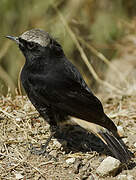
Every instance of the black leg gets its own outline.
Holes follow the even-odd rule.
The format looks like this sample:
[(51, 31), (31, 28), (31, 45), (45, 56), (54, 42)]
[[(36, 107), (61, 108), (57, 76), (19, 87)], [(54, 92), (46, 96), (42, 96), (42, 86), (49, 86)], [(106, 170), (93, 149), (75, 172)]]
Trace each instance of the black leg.
[(41, 149), (38, 150), (38, 149), (32, 146), (32, 144), (30, 144), (30, 151), (32, 154), (41, 155), (45, 155), (47, 153), (46, 150), (47, 147), (52, 138), (56, 132), (54, 131), (52, 131), (51, 134), (45, 143), (46, 144), (41, 145)]

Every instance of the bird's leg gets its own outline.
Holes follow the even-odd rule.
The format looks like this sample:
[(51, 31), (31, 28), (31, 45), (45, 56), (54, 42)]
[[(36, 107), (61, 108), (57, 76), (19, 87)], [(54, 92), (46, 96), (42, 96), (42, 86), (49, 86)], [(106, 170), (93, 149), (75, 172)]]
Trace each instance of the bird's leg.
[(46, 141), (45, 144), (41, 145), (41, 147), (42, 148), (38, 149), (32, 146), (32, 144), (30, 144), (30, 152), (37, 155), (45, 155), (46, 152), (47, 154), (46, 149), (53, 136), (55, 135), (57, 127), (54, 128), (51, 128), (51, 133), (49, 137)]

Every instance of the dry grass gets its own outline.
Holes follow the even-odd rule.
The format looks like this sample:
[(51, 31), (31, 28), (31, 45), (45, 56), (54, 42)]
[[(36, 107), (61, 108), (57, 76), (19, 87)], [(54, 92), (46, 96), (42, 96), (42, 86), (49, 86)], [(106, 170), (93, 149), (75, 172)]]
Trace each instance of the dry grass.
[[(50, 133), (48, 124), (40, 117), (38, 113), (29, 101), (26, 96), (21, 96), (17, 95), (13, 98), (9, 94), (6, 96), (0, 96), (0, 179), (5, 180), (23, 179), (24, 180), (28, 179), (33, 180), (52, 179), (63, 180), (82, 179), (93, 173), (94, 179), (98, 178), (94, 171), (99, 165), (102, 159), (105, 158), (105, 150), (102, 146), (101, 142), (96, 138), (84, 132), (77, 130), (73, 139), (71, 139), (72, 130), (66, 134), (70, 137), (66, 139), (61, 136), (60, 140), (53, 139), (49, 145), (47, 150), (51, 156), (38, 156), (30, 153), (30, 143), (38, 147), (46, 141)], [(75, 5), (75, 1), (71, 0), (66, 7), (60, 11), (57, 10), (58, 16), (53, 10), (53, 15), (48, 15), (44, 17), (44, 15), (39, 15), (35, 8), (35, 3), (30, 6), (33, 11), (34, 17), (27, 17), (31, 20), (32, 27), (41, 27), (46, 29), (50, 32), (54, 31), (54, 29), (58, 30), (55, 34), (55, 36), (61, 36), (58, 34), (61, 34), (66, 43), (64, 49), (66, 49), (67, 53), (72, 54), (74, 48), (73, 44), (75, 44), (76, 48), (80, 53), (82, 59), (93, 76), (95, 80), (99, 82), (101, 90), (99, 96), (103, 101), (105, 111), (113, 120), (118, 126), (122, 126), (124, 128), (125, 140), (130, 150), (136, 154), (136, 148), (134, 144), (136, 145), (136, 99), (135, 58), (136, 57), (135, 50), (135, 34), (126, 42), (121, 43), (124, 45), (118, 45), (118, 50), (122, 50), (121, 59), (118, 58), (116, 62), (111, 63), (99, 52), (91, 45), (83, 40), (83, 37), (79, 38), (80, 33), (76, 33), (79, 25), (81, 25), (78, 20), (73, 19), (77, 24), (77, 28), (72, 28), (71, 23), (72, 23), (71, 19), (76, 17), (75, 8), (71, 8), (71, 13), (64, 17), (65, 12)], [(87, 49), (110, 67), (107, 73), (106, 79), (104, 82), (95, 71), (89, 61), (90, 54), (86, 54), (85, 47)], [(13, 81), (2, 66), (0, 66), (0, 73), (1, 77), (10, 87), (13, 94), (15, 86)], [(5, 41), (2, 45), (0, 52), (0, 61), (2, 62), (6, 56), (7, 51), (9, 52), (10, 42)], [(80, 167), (79, 172), (75, 172), (75, 164), (67, 164), (66, 159), (73, 156), (77, 162), (80, 162)], [(119, 174), (125, 174), (135, 176), (136, 167), (131, 166), (128, 170), (124, 170)], [(19, 19), (20, 24), (18, 26), (21, 32), (24, 27), (28, 28), (28, 20), (25, 19), (25, 24), (21, 23), (24, 21)], [(44, 6), (39, 2), (38, 8), (41, 14), (48, 10), (48, 5)], [(15, 57), (19, 57), (17, 60), (22, 58), (15, 55), (12, 57), (8, 56), (10, 61), (14, 62), (13, 66), (16, 68), (14, 59)], [(81, 0), (76, 8), (78, 13), (84, 1)], [(61, 4), (62, 0), (59, 4), (54, 4), (53, 9)], [(117, 177), (108, 177), (107, 180), (112, 179), (117, 179)], [(132, 59), (129, 66), (125, 62), (130, 60)], [(133, 40), (133, 46), (130, 42), (130, 39)], [(11, 29), (6, 26), (6, 30)], [(82, 8), (86, 10), (86, 6)], [(89, 26), (84, 26), (86, 27), (90, 28), (90, 24)], [(25, 11), (26, 12), (25, 6), (23, 6)], [(132, 30), (135, 31), (135, 26)], [(82, 135), (85, 136), (83, 140)]]
[[(81, 151), (76, 152), (71, 150), (71, 151), (67, 153), (56, 139), (52, 140), (48, 148), (48, 152), (54, 156), (54, 158), (39, 156), (31, 154), (29, 148), (30, 142), (34, 145), (39, 146), (46, 140), (49, 135), (49, 127), (47, 123), (40, 117), (35, 109), (28, 100), (26, 96), (17, 96), (13, 99), (10, 95), (6, 97), (0, 97), (0, 162), (0, 175), (1, 179), (37, 179), (35, 180), (42, 179), (80, 179), (83, 175), (82, 171), (77, 174), (74, 171), (73, 165), (67, 166), (66, 159), (71, 156), (81, 160), (83, 168), (87, 162), (91, 165), (91, 169), (90, 174), (95, 174), (95, 169), (100, 163), (98, 158), (105, 156), (99, 154), (94, 151), (87, 152), (85, 153)], [(136, 149), (133, 144), (136, 142), (136, 96), (116, 96), (116, 98), (109, 97), (106, 99), (104, 101), (105, 110), (109, 115), (116, 123), (117, 125), (121, 125), (124, 129), (128, 141), (127, 143), (130, 149), (134, 152), (136, 152)], [(128, 170), (130, 171), (125, 170), (121, 173), (125, 173), (134, 175), (136, 169)], [(110, 179), (116, 179), (115, 177)], [(86, 163), (83, 162), (86, 160)], [(80, 141), (81, 144), (81, 138)], [(91, 140), (94, 141), (94, 139)]]
[[(66, 133), (63, 132), (57, 141), (54, 137), (47, 148), (49, 155), (41, 156), (35, 155), (30, 152), (30, 143), (39, 148), (41, 144), (44, 144), (50, 133), (49, 126), (39, 115), (26, 96), (21, 96), (17, 95), (13, 98), (8, 93), (7, 97), (1, 95), (0, 100), (0, 179), (8, 180), (21, 179), (25, 180), (28, 179), (33, 180), (51, 179), (64, 180), (82, 179), (92, 174), (95, 180), (98, 177), (95, 172), (101, 161), (101, 160), (105, 158), (106, 154), (109, 155), (99, 140), (92, 135), (89, 135), (81, 130), (76, 129), (75, 134), (72, 129)], [(91, 46), (80, 39), (78, 39), (68, 25), (66, 24), (67, 30), (71, 36), (84, 61), (88, 61), (87, 57), (84, 50), (80, 45), (79, 41), (82, 43), (110, 67), (107, 73), (105, 81), (112, 85), (114, 87), (118, 87), (119, 92), (105, 85), (104, 81), (101, 81), (100, 90), (101, 89), (99, 96), (103, 101), (105, 111), (113, 120), (117, 125), (123, 127), (125, 136), (124, 140), (128, 146), (130, 150), (136, 154), (136, 148), (134, 144), (136, 145), (136, 100), (135, 57), (135, 35), (132, 36), (125, 39), (127, 45), (129, 45), (124, 47), (125, 41), (119, 46), (120, 54), (120, 61), (117, 60), (110, 64), (104, 56), (97, 51)], [(120, 172), (120, 175), (125, 174), (135, 176), (136, 167), (131, 165), (129, 168)], [(74, 164), (67, 164), (66, 159), (70, 157), (74, 157), (76, 161)], [(75, 171), (76, 162), (80, 162), (79, 171)], [(113, 179), (117, 179), (117, 175), (116, 177), (111, 177), (105, 178), (106, 180)], [(65, 19), (61, 16), (65, 24)], [(88, 62), (88, 67), (92, 66)], [(130, 39), (133, 40), (130, 44)]]

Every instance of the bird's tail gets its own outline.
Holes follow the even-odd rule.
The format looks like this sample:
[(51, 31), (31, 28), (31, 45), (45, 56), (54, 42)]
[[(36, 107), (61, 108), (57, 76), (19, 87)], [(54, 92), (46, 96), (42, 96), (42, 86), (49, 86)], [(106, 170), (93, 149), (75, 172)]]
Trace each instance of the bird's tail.
[(123, 163), (124, 163), (128, 162), (131, 158), (130, 152), (129, 151), (124, 143), (121, 139), (118, 134), (115, 135), (111, 132), (105, 128), (102, 127), (102, 126), (86, 121), (76, 118), (72, 117), (72, 121), (75, 121), (73, 122), (79, 125), (90, 132), (94, 133), (97, 136), (105, 143), (114, 156), (116, 158), (119, 160)]

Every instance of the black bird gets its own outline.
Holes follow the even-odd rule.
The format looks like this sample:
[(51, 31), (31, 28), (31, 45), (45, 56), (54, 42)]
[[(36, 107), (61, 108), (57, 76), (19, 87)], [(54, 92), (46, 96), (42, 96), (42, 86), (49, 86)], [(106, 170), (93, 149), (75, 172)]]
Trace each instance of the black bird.
[[(81, 75), (77, 69), (66, 57), (60, 44), (55, 40), (46, 32), (42, 30), (38, 29), (33, 29), (28, 31), (27, 31), (18, 37), (8, 36), (6, 37), (10, 39), (16, 41), (20, 49), (24, 55), (26, 59), (26, 61), (21, 73), (21, 78), (22, 84), (26, 92), (28, 97), (37, 110), (40, 114), (50, 125), (51, 129), (54, 129), (64, 123), (70, 122), (69, 116), (75, 117), (71, 119), (77, 124), (98, 136), (108, 147), (113, 154), (115, 158), (119, 159), (122, 162), (126, 162), (130, 159), (130, 155), (125, 145), (119, 136), (115, 125), (111, 119), (104, 113), (103, 106), (99, 100), (92, 92), (88, 87)], [(52, 133), (46, 144), (46, 146), (56, 131), (52, 130)]]

